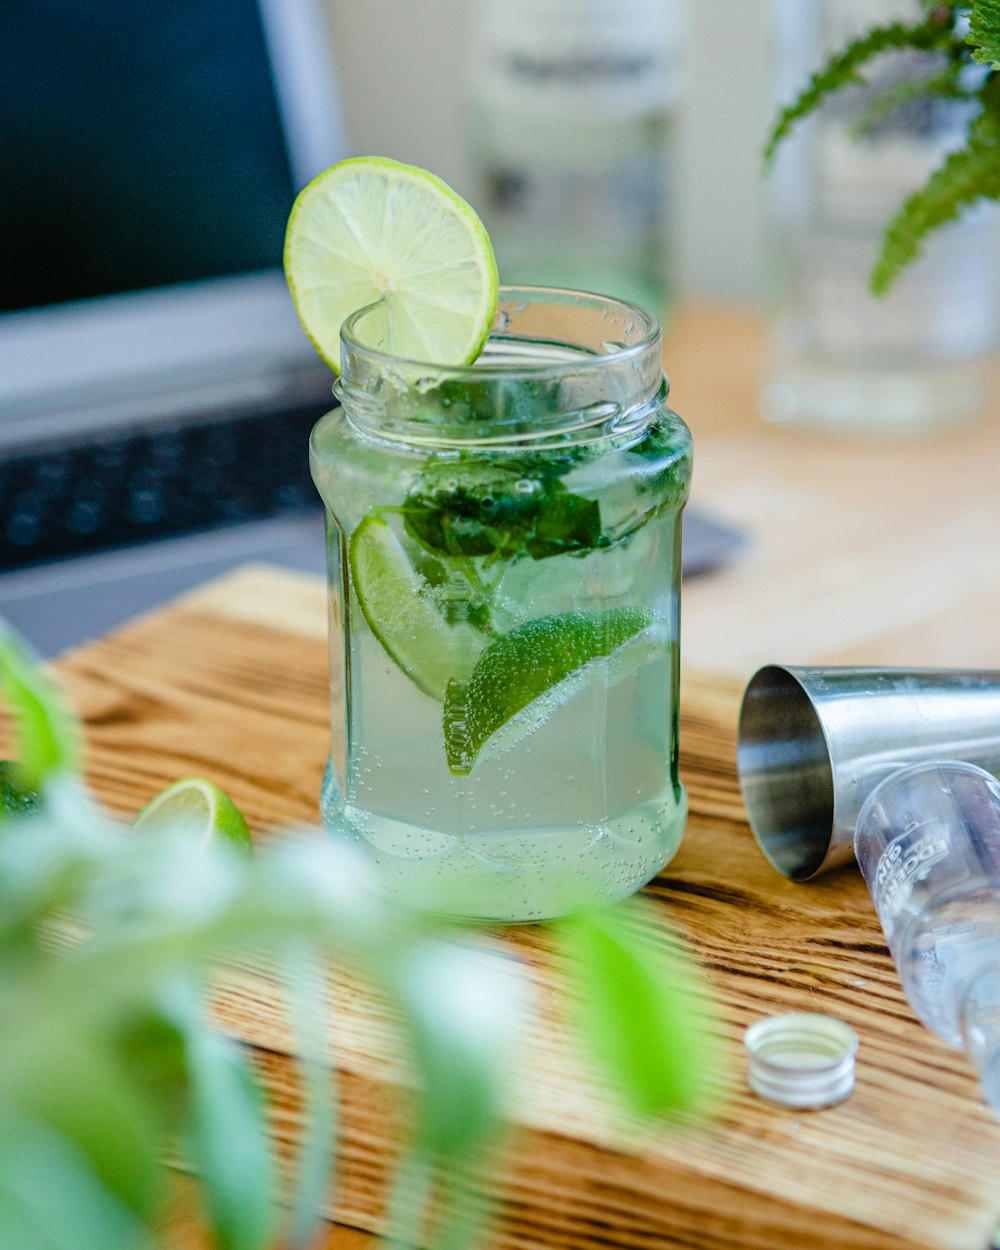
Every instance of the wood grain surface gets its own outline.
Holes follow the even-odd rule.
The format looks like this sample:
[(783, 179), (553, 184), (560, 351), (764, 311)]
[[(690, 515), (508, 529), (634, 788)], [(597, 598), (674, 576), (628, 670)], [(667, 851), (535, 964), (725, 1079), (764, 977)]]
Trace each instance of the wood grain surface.
[[(682, 686), (682, 772), (692, 800), (689, 826), (678, 856), (646, 891), (661, 922), (703, 962), (716, 986), (729, 1073), (724, 1081), (729, 1099), (715, 1121), (649, 1130), (622, 1123), (560, 1027), (559, 987), (542, 927), (483, 930), (477, 940), (510, 953), (541, 993), (542, 1013), (521, 1068), (512, 1108), (515, 1129), (510, 1154), (496, 1166), (506, 1188), (494, 1244), (504, 1250), (528, 1247), (731, 1250), (988, 1250), (1000, 1216), (1000, 1129), (982, 1104), (966, 1061), (919, 1026), (905, 1003), (859, 874), (846, 870), (806, 886), (786, 882), (765, 863), (746, 828), (735, 775), (734, 736), (740, 682), (688, 668)], [(192, 772), (217, 781), (243, 807), (258, 839), (291, 822), (314, 821), (328, 735), (324, 589), (316, 579), (252, 567), (63, 657), (58, 666), (86, 720), (89, 779), (102, 800), (128, 816), (168, 781)], [(344, 1149), (328, 1246), (356, 1250), (380, 1224), (384, 1180), (408, 1080), (386, 1011), (350, 982), (335, 976), (330, 991), (335, 1021), (333, 1052), (344, 1108)], [(861, 1035), (857, 1087), (848, 1102), (822, 1112), (800, 1113), (763, 1103), (747, 1089), (740, 1037), (749, 1021), (788, 1008), (840, 1015)], [(247, 963), (225, 972), (214, 1003), (218, 1025), (252, 1047), (275, 1104), (275, 1135), (290, 1144), (299, 1129), (282, 994), (263, 967)], [(194, 1250), (207, 1244), (185, 1198), (164, 1234), (172, 1250)]]

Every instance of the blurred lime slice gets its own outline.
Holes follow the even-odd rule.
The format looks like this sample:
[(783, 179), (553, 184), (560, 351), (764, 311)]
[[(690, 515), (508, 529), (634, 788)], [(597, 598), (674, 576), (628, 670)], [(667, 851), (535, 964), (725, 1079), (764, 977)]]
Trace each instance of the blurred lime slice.
[(437, 177), (421, 169), (383, 158), (365, 157), (342, 161), (318, 176), (299, 193), (289, 218), (284, 253), (286, 279), (299, 319), (320, 354), (335, 371), (339, 368), (341, 323), (353, 312), (379, 302), (362, 326), (365, 344), (398, 356), (446, 365), (465, 365), (477, 359), (490, 332), (498, 301), (498, 274), (490, 239), (474, 210)]
[(18, 758), (14, 774), (26, 788), (34, 789), (62, 774), (73, 774), (78, 770), (81, 738), (79, 724), (60, 687), (53, 682), (40, 658), (32, 650), (29, 644), (0, 618), (0, 695), (6, 700), (13, 715), (14, 744)]
[[(449, 768), (454, 775), (470, 773), (480, 752), (492, 737), (506, 727), (528, 733), (550, 713), (552, 703), (544, 698), (583, 673), (587, 665), (599, 659), (610, 659), (609, 676), (616, 680), (628, 670), (615, 662), (623, 650), (655, 627), (652, 613), (638, 608), (617, 608), (595, 613), (571, 612), (529, 620), (491, 643), (482, 654), (465, 685), (453, 680), (448, 686), (444, 706), (444, 732)], [(662, 646), (662, 640), (650, 639), (653, 645)]]
[(442, 702), (450, 679), (467, 675), (486, 644), (482, 636), (466, 624), (450, 625), (427, 594), (427, 586), (409, 561), (403, 547), (387, 523), (373, 516), (366, 516), (354, 532), (349, 542), (349, 565), (355, 594), (372, 633), (399, 668), (427, 695)]
[(252, 839), (243, 815), (227, 794), (214, 784), (201, 778), (184, 778), (168, 786), (137, 814), (133, 822), (133, 828), (139, 830), (167, 827), (187, 827), (199, 833), (202, 846), (216, 838), (221, 838), (245, 850), (252, 849)]

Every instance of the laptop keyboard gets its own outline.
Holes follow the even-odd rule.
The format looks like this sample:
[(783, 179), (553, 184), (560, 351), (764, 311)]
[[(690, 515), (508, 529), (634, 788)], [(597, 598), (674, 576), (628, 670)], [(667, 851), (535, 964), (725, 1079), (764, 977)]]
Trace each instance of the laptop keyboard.
[(85, 444), (52, 446), (0, 460), (0, 569), (13, 569), (60, 557), (319, 508), (319, 501), (308, 470), (308, 440), (311, 427), (329, 405), (329, 399), (253, 415), (222, 414), (207, 421), (107, 434)]

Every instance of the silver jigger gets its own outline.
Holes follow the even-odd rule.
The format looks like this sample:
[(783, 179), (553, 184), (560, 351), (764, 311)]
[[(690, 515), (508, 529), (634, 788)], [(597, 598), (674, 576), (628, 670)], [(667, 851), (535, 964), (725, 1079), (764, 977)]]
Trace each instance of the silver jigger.
[(765, 856), (781, 874), (800, 882), (852, 860), (855, 823), (864, 801), (878, 783), (902, 766), (939, 759), (954, 759), (976, 764), (992, 773), (1000, 773), (1000, 671), (920, 670), (844, 667), (789, 667), (773, 665), (758, 670), (746, 689), (740, 714), (737, 757), (741, 788), (751, 828)]

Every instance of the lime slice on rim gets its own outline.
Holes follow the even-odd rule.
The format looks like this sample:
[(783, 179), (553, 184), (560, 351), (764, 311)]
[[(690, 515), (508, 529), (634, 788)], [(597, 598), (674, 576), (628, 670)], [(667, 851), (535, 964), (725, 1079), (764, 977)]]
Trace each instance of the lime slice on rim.
[(245, 850), (251, 849), (252, 841), (245, 819), (233, 801), (215, 784), (200, 778), (184, 778), (168, 786), (150, 801), (133, 820), (133, 829), (150, 829), (168, 826), (185, 826), (200, 832), (201, 846), (214, 838), (219, 837)]
[(353, 586), (359, 605), (372, 633), (395, 663), (422, 691), (441, 703), (451, 678), (468, 674), (487, 642), (471, 625), (450, 625), (428, 596), (426, 587), (388, 523), (370, 515), (363, 519), (350, 539), (348, 556)]
[(379, 302), (360, 328), (365, 344), (397, 356), (446, 365), (466, 365), (478, 358), (492, 325), (498, 302), (498, 274), (492, 246), (477, 213), (437, 177), (421, 169), (383, 158), (365, 157), (342, 161), (318, 176), (300, 192), (290, 213), (284, 251), (285, 275), (300, 322), (321, 355), (335, 371), (339, 370), (341, 324), (353, 312)]
[[(512, 742), (541, 723), (551, 710), (549, 692), (572, 693), (571, 679), (582, 676), (588, 665), (602, 658), (614, 663), (616, 655), (640, 636), (655, 629), (655, 619), (649, 611), (636, 608), (618, 608), (597, 612), (574, 611), (530, 620), (492, 642), (481, 655), (465, 686), (456, 680), (449, 683), (444, 706), (444, 733), (449, 769), (456, 776), (470, 773), (481, 750), (494, 735), (508, 727), (521, 730), (512, 735)], [(615, 679), (624, 673), (625, 667), (617, 666), (608, 673)], [(651, 645), (662, 648), (662, 638), (650, 637)]]

